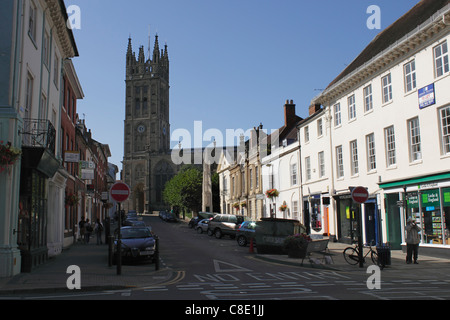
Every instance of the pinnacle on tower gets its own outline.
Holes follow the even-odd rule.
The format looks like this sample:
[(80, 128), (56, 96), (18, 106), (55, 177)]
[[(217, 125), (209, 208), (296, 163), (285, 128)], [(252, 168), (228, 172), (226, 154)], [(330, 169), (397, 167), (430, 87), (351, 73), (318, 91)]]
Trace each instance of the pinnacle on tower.
[(153, 55), (153, 61), (154, 63), (158, 63), (160, 58), (158, 36), (156, 33), (155, 40)]

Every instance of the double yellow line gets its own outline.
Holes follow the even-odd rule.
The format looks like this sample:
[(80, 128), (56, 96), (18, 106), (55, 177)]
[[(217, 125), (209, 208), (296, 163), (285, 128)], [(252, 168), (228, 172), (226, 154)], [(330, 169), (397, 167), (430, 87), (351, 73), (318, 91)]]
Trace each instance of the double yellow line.
[(186, 272), (184, 271), (176, 271), (176, 274), (174, 278), (169, 280), (166, 282), (155, 284), (150, 286), (144, 287), (134, 288), (139, 290), (144, 289), (148, 289), (157, 288), (165, 286), (169, 286), (177, 283), (181, 281), (185, 278), (186, 274)]
[(186, 272), (184, 271), (177, 271), (176, 274), (175, 278), (165, 283), (161, 284), (159, 284), (159, 286), (163, 285), (167, 286), (175, 284), (181, 281), (185, 278), (186, 274)]

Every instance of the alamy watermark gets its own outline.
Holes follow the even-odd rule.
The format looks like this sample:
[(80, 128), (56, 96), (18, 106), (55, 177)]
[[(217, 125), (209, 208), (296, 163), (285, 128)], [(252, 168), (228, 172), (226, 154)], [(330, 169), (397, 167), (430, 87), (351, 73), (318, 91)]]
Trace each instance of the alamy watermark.
[[(205, 163), (210, 164), (214, 163), (218, 164), (223, 153), (228, 163), (233, 163), (240, 157), (245, 158), (245, 153), (251, 154), (258, 151), (261, 159), (267, 156), (280, 145), (278, 129), (273, 129), (269, 131), (261, 126), (245, 130), (243, 129), (226, 129), (225, 133), (217, 128), (210, 128), (204, 131), (202, 121), (194, 121), (194, 125), (193, 136), (189, 130), (181, 128), (174, 130), (171, 135), (171, 142), (178, 142), (178, 145), (173, 148), (171, 154), (171, 158), (174, 164), (178, 165), (183, 164), (201, 164)], [(202, 147), (207, 143), (207, 147)]]
[(375, 265), (370, 265), (367, 269), (366, 273), (371, 274), (368, 278), (366, 282), (367, 288), (370, 290), (375, 290), (373, 289), (380, 290), (381, 288), (381, 270), (379, 266)]
[(367, 14), (371, 14), (367, 20), (366, 25), (369, 30), (374, 30), (374, 29), (378, 30), (381, 29), (381, 10), (379, 6), (375, 5), (372, 5), (367, 8), (366, 12)]
[[(371, 5), (367, 8), (366, 13), (370, 15), (366, 22), (366, 27), (371, 30), (377, 29), (375, 30), (381, 30), (381, 8), (376, 5)], [(67, 27), (72, 30), (76, 29), (81, 30), (81, 10), (79, 6), (75, 5), (70, 5), (67, 9), (68, 19), (66, 23)]]
[(67, 269), (66, 274), (71, 274), (68, 278), (66, 282), (66, 285), (69, 290), (75, 290), (73, 289), (80, 290), (81, 288), (81, 270), (79, 266), (75, 265), (70, 265)]
[(72, 30), (75, 29), (81, 29), (81, 10), (79, 6), (75, 5), (70, 5), (67, 9), (68, 19), (66, 23), (67, 28)]

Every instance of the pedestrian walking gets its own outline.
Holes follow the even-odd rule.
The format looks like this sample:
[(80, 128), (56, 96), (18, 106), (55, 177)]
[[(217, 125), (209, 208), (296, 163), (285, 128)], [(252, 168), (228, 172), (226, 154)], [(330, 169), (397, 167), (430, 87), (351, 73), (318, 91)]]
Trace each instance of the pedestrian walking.
[(104, 229), (102, 224), (98, 218), (96, 221), (95, 230), (95, 232), (97, 236), (97, 245), (102, 244), (102, 235), (103, 229)]
[(406, 230), (407, 234), (406, 238), (407, 248), (406, 264), (411, 264), (413, 259), (414, 260), (414, 264), (418, 264), (418, 251), (420, 240), (419, 231), (420, 233), (421, 229), (416, 223), (413, 218), (409, 217), (407, 220)]
[(85, 243), (89, 244), (90, 237), (93, 230), (93, 228), (91, 224), (89, 219), (86, 219), (85, 226)]
[(78, 224), (79, 228), (80, 235), (79, 237), (79, 241), (83, 241), (84, 242), (85, 238), (84, 240), (85, 228), (85, 217), (83, 216), (82, 215), (81, 219)]

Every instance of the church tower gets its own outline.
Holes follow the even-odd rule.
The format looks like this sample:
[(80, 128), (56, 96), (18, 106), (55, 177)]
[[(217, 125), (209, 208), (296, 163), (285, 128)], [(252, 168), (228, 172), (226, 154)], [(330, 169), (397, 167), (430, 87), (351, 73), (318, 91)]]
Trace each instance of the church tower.
[(171, 161), (170, 152), (169, 92), (169, 62), (167, 44), (161, 50), (159, 46), (158, 36), (156, 34), (152, 56), (146, 58), (143, 45), (139, 49), (138, 58), (132, 48), (132, 41), (129, 37), (126, 58), (126, 87), (124, 137), (124, 152), (122, 180), (129, 185), (133, 193), (123, 208), (127, 210), (136, 210), (141, 213), (150, 211), (163, 209), (162, 191), (165, 184), (173, 176), (176, 169)]

